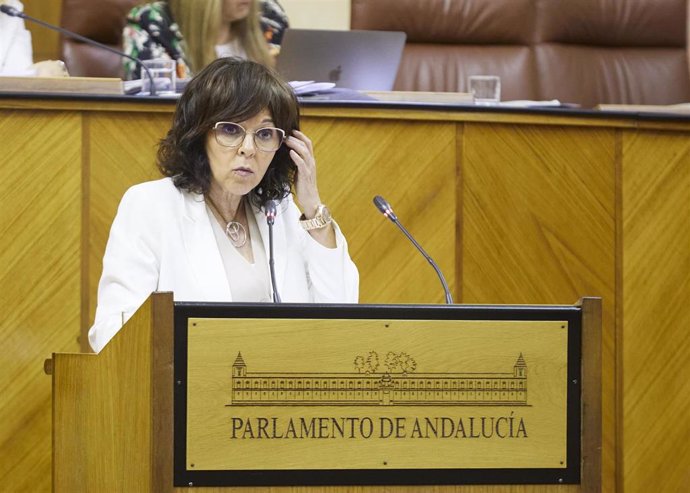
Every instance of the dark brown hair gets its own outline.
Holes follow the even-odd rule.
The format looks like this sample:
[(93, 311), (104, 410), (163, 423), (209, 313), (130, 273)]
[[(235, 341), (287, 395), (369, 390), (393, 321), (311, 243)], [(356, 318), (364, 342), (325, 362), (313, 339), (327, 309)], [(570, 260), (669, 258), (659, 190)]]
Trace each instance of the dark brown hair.
[[(269, 111), (276, 126), (284, 130), (287, 137), (299, 128), (299, 107), (292, 88), (273, 70), (255, 62), (231, 58), (220, 58), (208, 65), (189, 82), (176, 107), (172, 126), (158, 147), (157, 164), (163, 175), (171, 177), (176, 187), (189, 192), (204, 194), (208, 192), (211, 180), (211, 171), (205, 147), (207, 134), (218, 121), (240, 122), (252, 118), (265, 109)], [(276, 153), (259, 185), (249, 193), (249, 198), (254, 206), (261, 207), (269, 200), (285, 198), (289, 193), (295, 177), (296, 167), (289, 155), (289, 149), (283, 144)]]

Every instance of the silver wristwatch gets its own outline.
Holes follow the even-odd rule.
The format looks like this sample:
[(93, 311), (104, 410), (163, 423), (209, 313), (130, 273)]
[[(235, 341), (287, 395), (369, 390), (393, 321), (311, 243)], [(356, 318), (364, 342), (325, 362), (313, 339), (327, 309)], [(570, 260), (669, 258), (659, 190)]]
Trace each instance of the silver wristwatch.
[(331, 223), (332, 219), (329, 209), (323, 204), (321, 204), (317, 207), (315, 217), (311, 219), (306, 219), (304, 214), (301, 215), (300, 220), (300, 224), (304, 230), (308, 231), (322, 228), (326, 226)]

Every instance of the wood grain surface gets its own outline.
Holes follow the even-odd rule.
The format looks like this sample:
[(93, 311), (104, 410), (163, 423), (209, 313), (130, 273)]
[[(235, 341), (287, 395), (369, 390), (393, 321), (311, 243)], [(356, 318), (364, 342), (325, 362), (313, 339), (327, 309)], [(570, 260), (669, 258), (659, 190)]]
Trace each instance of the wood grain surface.
[[(60, 35), (59, 33), (32, 22), (26, 21), (25, 24), (27, 29), (31, 32), (34, 62), (46, 60), (58, 60), (61, 58), (60, 45)], [(32, 0), (23, 2), (25, 13), (31, 16), (53, 25), (59, 26), (62, 9), (62, 2), (47, 0)]]
[(454, 288), (453, 273), (456, 243), (455, 232), (455, 125), (451, 123), (388, 121), (353, 119), (305, 119), (304, 130), (312, 139), (316, 148), (320, 195), (328, 204), (347, 237), (351, 254), (361, 274), (360, 301), (366, 303), (442, 303), (444, 295), (436, 275), (430, 266), (389, 220), (379, 213), (373, 203), (374, 195), (382, 195), (392, 205), (401, 223), (417, 238), (426, 238), (422, 245), (446, 273), (450, 289)]
[(615, 467), (615, 296), (615, 130), (603, 128), (572, 128), (494, 124), (465, 124), (462, 172), (462, 252), (461, 265), (463, 293), (462, 303), (486, 303), (492, 300), (502, 303), (566, 303), (583, 293), (603, 298), (603, 366), (602, 370), (604, 437), (603, 465), (605, 478), (611, 478)]
[(676, 133), (626, 131), (623, 136), (622, 197), (621, 227), (623, 240), (622, 263), (622, 372), (621, 376), (623, 401), (618, 423), (621, 430), (622, 449), (620, 480), (625, 491), (654, 491), (675, 492), (684, 491), (690, 483), (690, 427), (687, 420), (690, 396), (690, 219), (690, 143), (686, 134)]
[(89, 354), (55, 354), (53, 365), (53, 392), (55, 396), (53, 442), (54, 492), (94, 491), (151, 491), (152, 426), (151, 415), (152, 392), (151, 301), (145, 307), (134, 315), (121, 337), (117, 337), (97, 355)]
[(43, 361), (54, 351), (78, 350), (80, 308), (81, 148), (80, 116), (73, 112), (47, 112), (1, 111), (0, 116), (0, 134), (3, 140), (0, 160), (0, 304), (3, 313), (0, 317), (0, 337), (3, 341), (0, 361), (0, 489), (7, 491), (47, 491), (50, 487), (51, 460), (50, 380), (43, 372)]

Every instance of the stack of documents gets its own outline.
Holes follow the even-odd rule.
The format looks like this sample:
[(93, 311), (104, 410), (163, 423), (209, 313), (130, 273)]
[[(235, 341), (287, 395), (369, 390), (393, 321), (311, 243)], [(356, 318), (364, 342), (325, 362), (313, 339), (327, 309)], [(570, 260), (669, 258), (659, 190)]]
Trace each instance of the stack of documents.
[(302, 81), (290, 81), (289, 83), (292, 87), (298, 97), (299, 96), (327, 91), (334, 88), (337, 84), (330, 82)]

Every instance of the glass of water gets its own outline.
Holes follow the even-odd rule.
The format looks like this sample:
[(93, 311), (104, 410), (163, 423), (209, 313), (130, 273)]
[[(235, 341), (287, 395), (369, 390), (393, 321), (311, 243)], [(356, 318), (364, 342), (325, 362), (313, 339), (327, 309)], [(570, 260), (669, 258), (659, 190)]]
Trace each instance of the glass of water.
[(478, 105), (497, 105), (500, 101), (501, 86), (500, 77), (489, 75), (473, 75), (468, 78), (468, 88), (473, 97), (474, 103)]
[[(159, 58), (142, 61), (143, 66), (148, 68), (155, 82), (156, 95), (174, 95), (176, 92), (176, 60)], [(144, 67), (141, 69), (142, 89), (141, 94), (150, 94), (150, 80)]]

